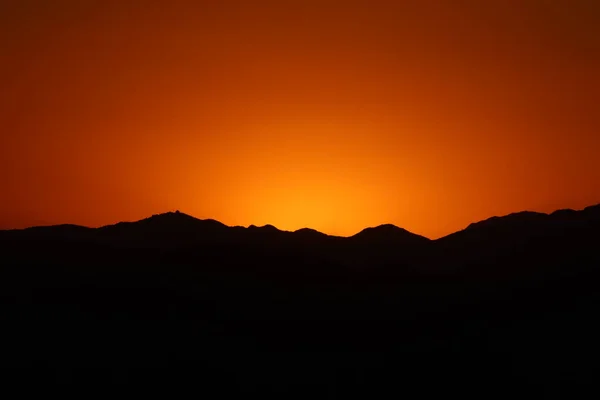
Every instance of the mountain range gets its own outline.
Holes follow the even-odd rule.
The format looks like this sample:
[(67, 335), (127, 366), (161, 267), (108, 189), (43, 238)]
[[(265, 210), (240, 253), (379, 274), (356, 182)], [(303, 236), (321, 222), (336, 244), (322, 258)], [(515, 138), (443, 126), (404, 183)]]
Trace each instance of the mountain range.
[(283, 231), (271, 225), (259, 226), (251, 225), (246, 228), (239, 226), (230, 227), (213, 219), (199, 219), (178, 211), (158, 214), (136, 222), (122, 222), (97, 228), (91, 228), (69, 224), (0, 231), (1, 238), (51, 238), (106, 239), (127, 237), (131, 239), (150, 239), (159, 237), (169, 242), (178, 238), (194, 239), (200, 243), (204, 241), (234, 241), (245, 240), (254, 236), (272, 239), (276, 237), (294, 240), (326, 239), (330, 241), (360, 243), (374, 245), (392, 245), (400, 248), (421, 245), (425, 243), (436, 244), (477, 237), (482, 240), (491, 236), (498, 240), (503, 234), (507, 237), (538, 235), (546, 235), (553, 231), (562, 231), (584, 227), (600, 220), (600, 204), (579, 211), (571, 210), (559, 210), (549, 214), (534, 212), (519, 212), (500, 217), (495, 216), (485, 220), (473, 223), (463, 230), (435, 240), (431, 240), (391, 224), (384, 224), (379, 226), (366, 228), (351, 237), (330, 236), (310, 228), (305, 228), (294, 231)]
[[(187, 229), (203, 230), (209, 234), (211, 230), (227, 228), (234, 230), (257, 230), (287, 233), (302, 233), (311, 232), (323, 236), (331, 236), (309, 228), (304, 228), (293, 231), (283, 231), (272, 225), (257, 226), (253, 224), (246, 228), (239, 226), (230, 227), (213, 219), (199, 219), (179, 211), (153, 215), (137, 222), (121, 222), (114, 225), (109, 225), (98, 228), (91, 228), (70, 224), (43, 226), (36, 226), (24, 229), (8, 229), (0, 232), (23, 231), (38, 231), (52, 229), (72, 230), (97, 229), (106, 231), (119, 229), (128, 226), (137, 226), (155, 229), (174, 229), (180, 231)], [(564, 209), (555, 211), (549, 214), (529, 211), (517, 212), (503, 216), (495, 216), (488, 219), (470, 224), (465, 230), (477, 229), (483, 227), (493, 227), (532, 223), (565, 222), (586, 219), (596, 219), (600, 217), (600, 204), (580, 210)], [(366, 228), (351, 237), (374, 235), (381, 236), (400, 235), (422, 237), (392, 224), (383, 224), (378, 226)]]
[(570, 398), (594, 388), (599, 331), (596, 319), (600, 298), (600, 204), (580, 210), (560, 210), (549, 214), (521, 212), (474, 223), (460, 231), (434, 241), (389, 224), (365, 229), (350, 237), (331, 236), (307, 228), (288, 233), (273, 226), (229, 227), (215, 220), (201, 220), (180, 212), (161, 213), (137, 222), (124, 222), (98, 228), (64, 225), (0, 231), (0, 317), (3, 323), (0, 345), (0, 364), (7, 372), (0, 381), (105, 385), (113, 383), (200, 389), (200, 394), (230, 396), (253, 395), (281, 397), (356, 398), (410, 395), (504, 398), (515, 393), (529, 397)]

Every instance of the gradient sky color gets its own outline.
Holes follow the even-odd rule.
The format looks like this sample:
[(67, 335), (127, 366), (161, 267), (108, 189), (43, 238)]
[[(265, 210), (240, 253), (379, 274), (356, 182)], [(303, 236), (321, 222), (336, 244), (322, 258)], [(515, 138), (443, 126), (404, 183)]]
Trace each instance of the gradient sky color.
[(0, 6), (0, 229), (62, 223), (97, 226), (177, 209), (200, 218), (214, 218), (229, 225), (272, 224), (288, 231), (308, 226), (330, 234), (351, 235), (368, 226), (391, 223), (435, 239), (483, 218), (522, 210), (551, 211), (561, 208), (580, 208), (600, 202), (600, 2), (590, 0), (384, 1), (277, 0), (201, 1), (62, 1), (4, 0)]

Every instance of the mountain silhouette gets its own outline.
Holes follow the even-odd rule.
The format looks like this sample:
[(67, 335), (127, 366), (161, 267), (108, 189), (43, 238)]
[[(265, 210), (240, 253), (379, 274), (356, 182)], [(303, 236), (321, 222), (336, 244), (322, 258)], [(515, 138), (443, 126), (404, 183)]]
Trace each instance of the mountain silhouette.
[(261, 226), (259, 227), (254, 225), (250, 225), (247, 230), (250, 230), (265, 233), (270, 233), (272, 234), (281, 233), (282, 231), (272, 225), (268, 224), (267, 225)]
[(201, 220), (177, 211), (154, 215), (148, 218), (134, 222), (121, 222), (115, 225), (105, 226), (99, 229), (111, 232), (133, 232), (137, 231), (142, 232), (181, 233), (208, 232), (213, 232), (221, 230), (227, 227), (218, 221), (210, 219), (205, 220)]
[(294, 232), (295, 235), (307, 238), (323, 238), (329, 236), (329, 235), (323, 233), (313, 229), (309, 228), (302, 228), (295, 231)]
[(580, 234), (594, 235), (593, 231), (589, 232), (587, 228), (596, 229), (597, 217), (599, 206), (594, 206), (580, 211), (568, 210), (560, 210), (549, 214), (534, 212), (524, 212), (514, 213), (501, 217), (493, 217), (479, 222), (473, 223), (463, 230), (439, 239), (435, 241), (446, 246), (453, 246), (472, 249), (471, 253), (476, 252), (476, 247), (482, 250), (481, 246), (500, 248), (502, 247), (516, 249), (529, 245), (533, 245), (542, 241), (562, 240), (567, 241)]
[(415, 234), (391, 224), (384, 224), (376, 227), (367, 228), (351, 237), (357, 240), (363, 240), (371, 242), (388, 242), (393, 241), (415, 243), (430, 241), (426, 238)]
[[(89, 233), (90, 231), (97, 230), (112, 234), (122, 233), (139, 234), (159, 233), (168, 234), (176, 233), (181, 234), (203, 234), (208, 235), (229, 230), (244, 230), (258, 232), (267, 232), (281, 234), (292, 233), (305, 237), (333, 237), (310, 228), (304, 228), (291, 232), (283, 231), (270, 224), (262, 226), (251, 225), (246, 228), (240, 226), (229, 227), (222, 223), (213, 219), (199, 219), (184, 213), (177, 211), (159, 214), (134, 222), (120, 222), (114, 225), (109, 225), (98, 228), (92, 228), (70, 224), (47, 226), (42, 226), (4, 231), (0, 231), (5, 235), (9, 233), (25, 235), (73, 235)], [(560, 224), (573, 224), (596, 221), (600, 219), (600, 205), (594, 205), (579, 211), (568, 209), (558, 210), (549, 214), (527, 211), (492, 217), (488, 219), (472, 223), (463, 230), (432, 241), (444, 241), (451, 237), (468, 233), (487, 234), (494, 232), (521, 233), (527, 231), (544, 229), (548, 227), (561, 228)], [(399, 242), (423, 243), (431, 240), (391, 224), (383, 224), (375, 227), (369, 227), (349, 237), (357, 241), (363, 241), (373, 243)]]
[(203, 394), (320, 397), (374, 398), (415, 393), (427, 396), (454, 394), (464, 397), (504, 397), (517, 393), (546, 398), (572, 398), (595, 388), (594, 362), (600, 354), (598, 339), (600, 332), (594, 317), (600, 304), (600, 204), (580, 210), (560, 210), (550, 213), (520, 212), (476, 222), (446, 237), (431, 240), (390, 224), (369, 227), (349, 237), (330, 236), (306, 227), (290, 233), (271, 226), (229, 227), (217, 221), (198, 219), (181, 212), (158, 214), (145, 219), (96, 228), (67, 225), (0, 231), (0, 312), (3, 324), (0, 362), (5, 380), (44, 383), (127, 384), (201, 387)]

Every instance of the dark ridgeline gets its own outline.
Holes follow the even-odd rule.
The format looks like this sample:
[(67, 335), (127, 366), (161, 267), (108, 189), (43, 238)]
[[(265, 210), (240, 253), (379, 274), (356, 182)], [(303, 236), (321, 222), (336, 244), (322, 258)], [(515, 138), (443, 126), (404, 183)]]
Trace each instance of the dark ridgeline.
[(562, 210), (549, 215), (525, 212), (474, 223), (464, 230), (433, 241), (391, 225), (369, 228), (349, 238), (332, 237), (307, 228), (287, 233), (272, 226), (228, 227), (214, 220), (199, 220), (179, 212), (152, 216), (144, 220), (93, 229), (67, 225), (0, 232), (2, 341), (0, 357), (4, 381), (48, 383), (59, 382), (101, 386), (117, 382), (137, 384), (139, 388), (177, 388), (190, 385), (199, 393), (208, 395), (272, 394), (279, 397), (368, 398), (441, 395), (484, 398), (514, 396), (547, 397), (576, 397), (594, 384), (600, 330), (596, 321), (600, 297), (600, 205), (580, 211)]

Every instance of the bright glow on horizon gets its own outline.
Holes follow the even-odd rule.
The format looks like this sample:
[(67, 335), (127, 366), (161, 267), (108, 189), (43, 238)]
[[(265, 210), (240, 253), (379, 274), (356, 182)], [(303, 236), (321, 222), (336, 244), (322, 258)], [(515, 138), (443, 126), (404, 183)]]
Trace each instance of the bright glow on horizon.
[(523, 12), (520, 4), (498, 0), (457, 6), (455, 2), (302, 1), (301, 6), (292, 1), (154, 2), (39, 2), (33, 7), (0, 4), (0, 70), (5, 84), (0, 95), (0, 228), (62, 223), (99, 226), (177, 209), (197, 217), (215, 219), (229, 225), (271, 224), (286, 231), (306, 227), (347, 237), (369, 226), (390, 223), (433, 239), (454, 232), (477, 220), (521, 210), (549, 212), (561, 208), (580, 208), (600, 202), (600, 134), (597, 95), (600, 91), (599, 62), (598, 6), (583, 0), (546, 2), (547, 7)]

